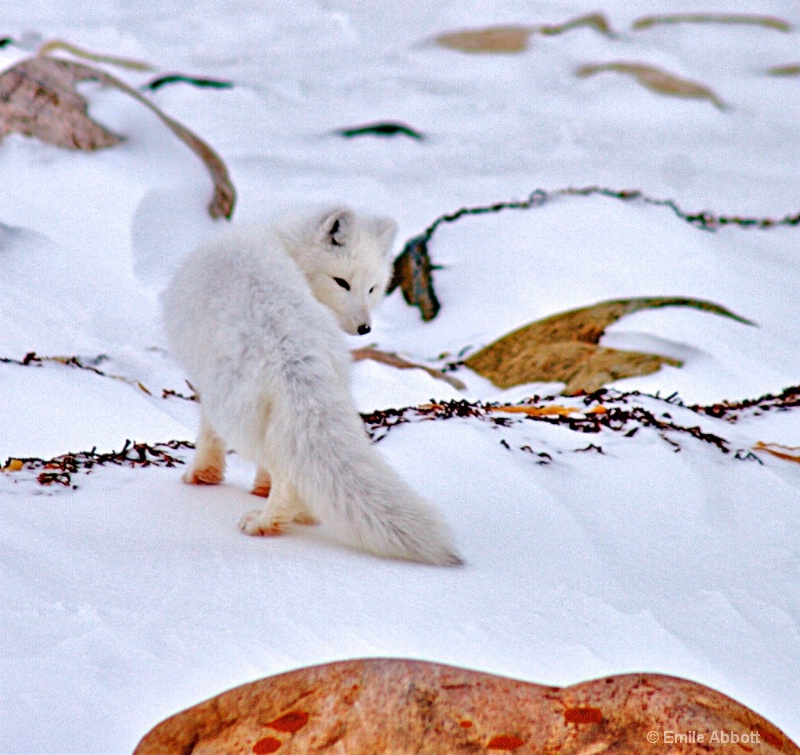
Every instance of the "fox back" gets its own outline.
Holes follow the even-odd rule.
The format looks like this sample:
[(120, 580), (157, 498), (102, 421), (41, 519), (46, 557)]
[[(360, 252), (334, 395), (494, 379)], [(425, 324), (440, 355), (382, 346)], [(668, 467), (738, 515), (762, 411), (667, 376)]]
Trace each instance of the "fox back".
[(183, 262), (163, 296), (163, 314), (170, 347), (200, 395), (202, 418), (195, 459), (184, 480), (215, 484), (223, 479), (225, 446), (256, 463), (258, 495), (267, 495), (264, 509), (245, 515), (239, 527), (249, 534), (278, 534), (289, 521), (321, 520), (340, 541), (376, 554), (444, 565), (459, 563), (449, 529), (437, 512), (393, 470), (367, 437), (349, 388), (350, 355), (341, 331), (362, 335), (371, 331), (371, 312), (384, 292), (391, 268), (390, 248), (395, 231), (394, 221), (353, 214), (348, 208), (339, 208), (269, 226), (235, 229), (208, 242)]

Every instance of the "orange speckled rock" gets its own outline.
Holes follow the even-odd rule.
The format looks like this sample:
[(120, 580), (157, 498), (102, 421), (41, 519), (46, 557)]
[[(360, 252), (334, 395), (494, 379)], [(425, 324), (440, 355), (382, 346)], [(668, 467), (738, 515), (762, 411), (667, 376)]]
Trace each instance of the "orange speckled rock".
[(711, 752), (727, 755), (771, 754), (800, 755), (800, 750), (788, 737), (761, 716), (719, 692), (688, 680), (648, 673), (612, 676), (563, 688), (545, 686), (423, 661), (371, 659), (339, 662), (296, 670), (238, 687), (165, 720), (144, 736), (133, 755), (248, 755), (252, 753), (328, 753), (332, 755), (403, 755), (407, 753), (534, 753), (541, 755), (597, 755), (608, 750), (616, 755), (707, 755)]

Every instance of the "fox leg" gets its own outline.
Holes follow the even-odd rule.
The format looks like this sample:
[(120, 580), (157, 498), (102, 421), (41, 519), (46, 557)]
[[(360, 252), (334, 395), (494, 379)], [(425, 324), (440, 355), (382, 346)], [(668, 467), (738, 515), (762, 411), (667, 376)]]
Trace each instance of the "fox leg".
[(304, 524), (315, 524), (316, 521), (298, 495), (292, 483), (276, 481), (272, 479), (271, 488), (263, 510), (252, 511), (245, 515), (239, 522), (239, 528), (248, 535), (278, 535), (284, 533), (285, 525), (293, 521)]
[(256, 476), (251, 492), (255, 495), (266, 498), (270, 493), (272, 483), (270, 474), (264, 467), (258, 466)]
[(304, 501), (299, 495), (295, 487), (291, 485), (291, 503), (288, 510), (292, 517), (292, 521), (298, 524), (305, 525), (315, 525), (319, 524), (319, 520), (315, 517)]
[[(270, 473), (263, 467), (259, 466), (251, 493), (265, 498), (270, 495), (272, 486), (272, 481)], [(307, 525), (317, 525), (319, 522), (308, 509), (304, 502), (295, 493), (293, 494), (294, 500), (293, 505), (296, 512), (292, 520), (298, 524)]]
[(201, 423), (197, 439), (194, 458), (187, 470), (182, 477), (183, 481), (188, 484), (217, 484), (223, 481), (226, 461), (226, 448), (224, 442), (211, 426), (204, 414), (201, 414)]
[(319, 524), (319, 521), (307, 508), (304, 503), (301, 502), (299, 511), (295, 515), (293, 521), (298, 524), (311, 526)]

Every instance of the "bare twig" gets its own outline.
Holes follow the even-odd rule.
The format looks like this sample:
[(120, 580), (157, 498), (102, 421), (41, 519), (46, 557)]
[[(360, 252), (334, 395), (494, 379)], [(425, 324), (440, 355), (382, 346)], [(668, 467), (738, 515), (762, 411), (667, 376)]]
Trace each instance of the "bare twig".
[(182, 459), (175, 456), (172, 452), (177, 450), (194, 448), (194, 444), (187, 441), (172, 440), (164, 443), (150, 444), (126, 440), (122, 448), (118, 451), (98, 453), (96, 447), (87, 452), (69, 453), (49, 459), (34, 457), (17, 458), (13, 457), (7, 459), (2, 469), (5, 472), (18, 472), (24, 470), (42, 470), (37, 477), (39, 484), (45, 486), (57, 484), (67, 487), (72, 486), (72, 475), (79, 473), (89, 473), (96, 466), (114, 465), (119, 466), (139, 467), (160, 466), (172, 467), (185, 463)]
[(661, 15), (655, 15), (643, 17), (633, 22), (631, 29), (638, 30), (646, 29), (656, 25), (665, 24), (690, 23), (709, 23), (757, 25), (785, 32), (791, 31), (792, 27), (790, 23), (782, 19), (770, 16), (750, 14), (726, 14), (704, 13), (682, 13), (684, 14)]
[(88, 117), (86, 100), (75, 89), (76, 84), (85, 81), (95, 81), (108, 86), (113, 86), (131, 96), (150, 110), (203, 161), (212, 177), (214, 192), (208, 208), (212, 217), (231, 217), (235, 201), (235, 191), (226, 167), (214, 150), (191, 131), (167, 115), (135, 89), (100, 69), (81, 63), (40, 54), (22, 61), (0, 74), (0, 135), (11, 132), (18, 132), (64, 148), (91, 150), (112, 146), (121, 142), (123, 138), (112, 133)]
[(107, 373), (94, 366), (108, 359), (106, 355), (102, 354), (93, 359), (94, 364), (85, 364), (81, 358), (76, 356), (40, 356), (33, 352), (29, 352), (20, 360), (4, 357), (0, 358), (0, 363), (13, 364), (24, 366), (40, 366), (46, 362), (59, 364), (68, 367), (72, 367), (91, 372), (97, 375), (119, 381), (135, 387), (148, 395), (153, 395), (140, 381), (122, 376)]
[(66, 41), (58, 39), (53, 39), (42, 44), (37, 51), (37, 55), (44, 56), (60, 50), (65, 51), (77, 57), (94, 62), (113, 65), (119, 67), (137, 71), (149, 71), (153, 70), (153, 66), (144, 62), (121, 57), (95, 53), (86, 50)]
[(445, 381), (458, 390), (465, 390), (466, 386), (463, 382), (436, 369), (406, 360), (394, 353), (385, 352), (371, 348), (364, 348), (351, 351), (353, 361), (371, 360), (401, 369), (420, 369), (426, 372), (434, 378)]
[(570, 187), (549, 191), (537, 188), (524, 200), (515, 200), (495, 203), (490, 205), (463, 208), (436, 218), (423, 232), (409, 240), (394, 262), (394, 274), (389, 289), (389, 293), (399, 286), (407, 303), (420, 309), (423, 320), (429, 321), (439, 313), (440, 305), (433, 286), (433, 272), (436, 268), (429, 254), (428, 245), (435, 232), (441, 224), (455, 222), (466, 216), (492, 214), (507, 210), (526, 210), (540, 207), (549, 202), (564, 197), (581, 197), (600, 196), (627, 202), (636, 202), (651, 206), (668, 208), (680, 219), (699, 229), (710, 231), (715, 231), (726, 226), (764, 230), (783, 226), (794, 227), (800, 225), (800, 213), (779, 218), (762, 217), (758, 218), (715, 214), (708, 211), (687, 212), (671, 199), (654, 198), (639, 190), (616, 190), (598, 186)]
[[(605, 389), (572, 400), (570, 405), (563, 404), (564, 398), (534, 396), (516, 404), (472, 402), (465, 400), (431, 403), (414, 407), (390, 408), (361, 415), (369, 435), (377, 442), (397, 425), (426, 421), (439, 421), (459, 418), (489, 423), (499, 427), (509, 427), (532, 421), (553, 424), (575, 432), (596, 435), (605, 431), (632, 438), (643, 428), (651, 428), (678, 453), (683, 447), (676, 438), (690, 437), (738, 460), (762, 461), (753, 451), (764, 451), (780, 457), (791, 456), (791, 461), (797, 461), (797, 449), (756, 442), (752, 449), (733, 449), (729, 440), (689, 423), (676, 421), (672, 416), (675, 408), (693, 413), (734, 421), (750, 412), (785, 411), (800, 408), (800, 386), (793, 386), (776, 395), (770, 394), (754, 399), (704, 406), (683, 404), (675, 394), (665, 397), (635, 392), (623, 392)], [(127, 440), (120, 451), (98, 453), (94, 447), (88, 452), (69, 453), (49, 459), (34, 457), (9, 457), (0, 470), (11, 475), (25, 471), (39, 471), (37, 481), (42, 486), (59, 485), (74, 487), (72, 475), (91, 472), (95, 466), (115, 465), (136, 468), (159, 466), (172, 467), (186, 463), (173, 452), (194, 448), (193, 442), (178, 440), (149, 444)], [(549, 463), (553, 458), (545, 452), (536, 452), (527, 444), (518, 450), (534, 455), (540, 464)], [(593, 451), (603, 453), (600, 444), (591, 443), (575, 452)], [(644, 404), (655, 402), (663, 408), (658, 413)], [(512, 450), (510, 444), (503, 439), (504, 446)]]

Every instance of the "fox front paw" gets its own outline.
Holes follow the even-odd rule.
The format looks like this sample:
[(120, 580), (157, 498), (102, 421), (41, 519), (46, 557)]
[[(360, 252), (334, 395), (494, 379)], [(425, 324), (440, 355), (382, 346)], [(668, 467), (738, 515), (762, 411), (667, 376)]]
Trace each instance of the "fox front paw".
[(283, 534), (284, 530), (281, 522), (277, 522), (264, 517), (262, 510), (255, 510), (243, 516), (239, 523), (239, 529), (246, 534), (253, 536), (274, 536)]
[(272, 484), (271, 476), (267, 470), (262, 467), (258, 467), (256, 476), (253, 487), (251, 491), (253, 495), (259, 496), (265, 498), (269, 496)]
[(211, 466), (203, 468), (189, 468), (182, 476), (183, 482), (187, 484), (202, 485), (213, 485), (221, 483), (224, 479), (224, 473), (221, 469)]
[(257, 481), (251, 491), (252, 494), (261, 497), (265, 498), (269, 496), (271, 488), (271, 483), (269, 482), (259, 484)]

